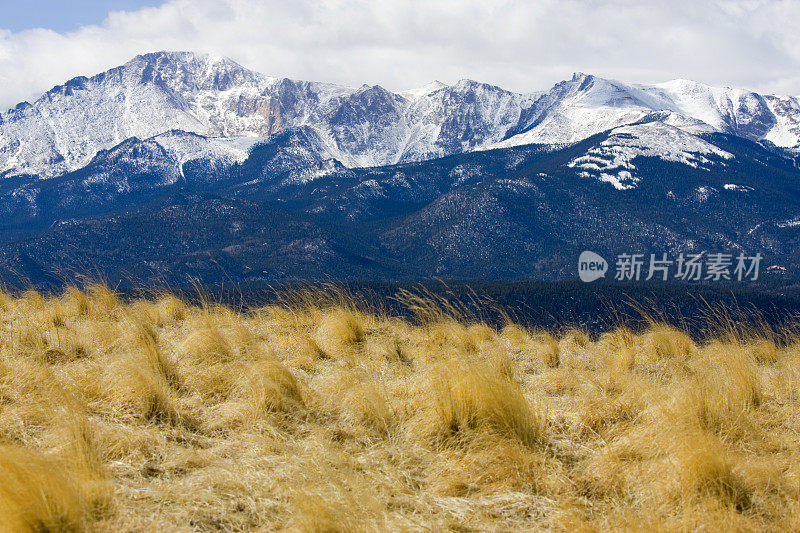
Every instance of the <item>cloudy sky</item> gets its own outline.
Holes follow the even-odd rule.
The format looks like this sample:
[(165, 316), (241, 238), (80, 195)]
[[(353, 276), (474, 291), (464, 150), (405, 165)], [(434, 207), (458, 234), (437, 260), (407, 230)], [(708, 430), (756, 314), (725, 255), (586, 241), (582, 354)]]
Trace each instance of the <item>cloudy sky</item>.
[(800, 95), (800, 1), (794, 0), (565, 0), (114, 0), (108, 1), (86, 0), (58, 1), (28, 0), (3, 7), (0, 22), (0, 109), (37, 97), (44, 91), (77, 75), (91, 75), (125, 62), (136, 54), (166, 49), (218, 52), (265, 74), (354, 85), (380, 84), (395, 91), (415, 87), (436, 79), (449, 83), (468, 77), (519, 91), (542, 90), (578, 71), (634, 82), (649, 83), (684, 77), (716, 85), (740, 86), (766, 92)]

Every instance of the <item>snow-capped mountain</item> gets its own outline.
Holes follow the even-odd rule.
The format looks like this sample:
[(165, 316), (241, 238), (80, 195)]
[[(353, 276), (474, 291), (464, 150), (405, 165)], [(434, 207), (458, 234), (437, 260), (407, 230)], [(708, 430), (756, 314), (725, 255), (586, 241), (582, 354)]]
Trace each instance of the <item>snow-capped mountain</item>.
[(578, 73), (547, 91), (519, 94), (467, 79), (450, 86), (436, 82), (419, 89), (395, 93), (378, 86), (347, 87), (265, 76), (223, 57), (185, 52), (162, 52), (138, 56), (126, 64), (90, 78), (80, 77), (54, 88), (32, 103), (22, 103), (0, 116), (0, 175), (30, 174), (51, 178), (87, 165), (97, 153), (130, 138), (149, 139), (177, 129), (209, 138), (225, 138), (228, 148), (246, 147), (275, 133), (294, 128), (307, 127), (317, 139), (322, 154), (352, 168), (419, 161), (481, 149), (503, 148), (534, 143), (560, 145), (574, 143), (602, 131), (653, 119), (692, 135), (719, 131), (753, 140), (765, 140), (789, 150), (800, 150), (800, 104), (795, 97), (762, 95), (738, 89), (714, 88), (683, 79), (652, 86), (632, 85)]
[(221, 57), (180, 52), (138, 56), (125, 65), (90, 78), (76, 78), (0, 116), (0, 283), (57, 285), (74, 273), (98, 275), (107, 280), (179, 285), (187, 279), (253, 281), (300, 278), (414, 279), (432, 277), (507, 279), (563, 279), (575, 276), (575, 260), (582, 250), (594, 250), (608, 258), (617, 253), (675, 253), (710, 251), (758, 253), (800, 281), (800, 104), (796, 97), (767, 95), (679, 80), (656, 85), (634, 85), (578, 73), (547, 91), (521, 94), (469, 80), (394, 93), (376, 85), (352, 88), (264, 76)]
[(395, 94), (379, 86), (346, 87), (263, 76), (222, 57), (184, 52), (172, 53), (163, 52), (136, 57), (127, 64), (91, 78), (76, 78), (49, 91), (32, 104), (23, 103), (0, 117), (0, 171), (11, 175), (27, 173), (50, 177), (85, 166), (100, 149), (108, 149), (130, 137), (149, 138), (175, 129), (210, 137), (247, 137), (264, 138), (286, 129), (307, 126), (314, 130), (329, 153), (349, 167), (375, 166), (447, 155), (501, 140), (534, 98), (467, 80), (451, 86), (434, 86), (424, 90)]
[(570, 161), (569, 167), (581, 169), (579, 176), (587, 178), (595, 178), (601, 181), (610, 183), (617, 189), (622, 190), (634, 188), (641, 178), (633, 159), (639, 157), (654, 157), (665, 161), (678, 162), (694, 168), (710, 169), (715, 165), (724, 165), (724, 161), (733, 158), (733, 154), (719, 148), (711, 143), (671, 125), (656, 121), (620, 126), (610, 130), (608, 138), (596, 146), (589, 149), (585, 154)]
[(687, 80), (676, 80), (652, 86), (629, 84), (578, 73), (570, 80), (559, 83), (523, 112), (516, 134), (492, 147), (505, 147), (536, 143), (568, 143), (575, 142), (602, 131), (648, 119), (655, 119), (691, 134), (718, 132), (736, 135), (752, 140), (767, 140), (780, 147), (800, 151), (800, 107), (798, 97), (763, 95), (740, 89), (718, 88)]

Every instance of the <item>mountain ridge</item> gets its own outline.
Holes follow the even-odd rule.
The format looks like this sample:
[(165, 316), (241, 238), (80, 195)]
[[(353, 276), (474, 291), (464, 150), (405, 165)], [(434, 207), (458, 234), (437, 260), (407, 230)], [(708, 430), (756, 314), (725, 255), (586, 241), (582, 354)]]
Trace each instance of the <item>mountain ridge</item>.
[(6, 283), (51, 285), (71, 272), (88, 273), (128, 284), (185, 283), (191, 274), (208, 282), (316, 279), (401, 279), (458, 278), (559, 280), (574, 276), (576, 259), (581, 250), (590, 249), (612, 259), (616, 253), (688, 253), (704, 251), (763, 253), (766, 266), (778, 265), (790, 279), (799, 279), (800, 205), (800, 172), (792, 160), (757, 143), (728, 134), (711, 134), (703, 142), (734, 157), (727, 159), (711, 151), (693, 166), (681, 160), (685, 153), (668, 158), (644, 151), (629, 161), (638, 179), (633, 187), (614, 188), (602, 179), (588, 179), (573, 162), (615, 141), (614, 132), (604, 132), (567, 147), (532, 145), (457, 154), (439, 159), (377, 167), (350, 169), (330, 159), (313, 159), (309, 164), (296, 157), (302, 146), (314, 158), (312, 130), (294, 129), (274, 134), (269, 142), (255, 145), (244, 162), (218, 167), (213, 159), (184, 163), (180, 178), (173, 154), (151, 140), (131, 140), (101, 155), (89, 166), (59, 178), (0, 184), (0, 276)]
[(375, 84), (356, 88), (266, 76), (221, 56), (186, 52), (158, 52), (137, 56), (127, 63), (91, 77), (80, 76), (53, 88), (32, 103), (21, 103), (0, 117), (0, 176), (27, 174), (50, 178), (85, 166), (100, 149), (109, 149), (130, 137), (147, 138), (177, 129), (209, 137), (255, 137), (261, 139), (288, 128), (306, 126), (314, 128), (327, 154), (352, 168), (426, 160), (464, 152), (529, 144), (570, 144), (597, 133), (642, 120), (654, 111), (663, 114), (662, 121), (692, 134), (716, 132), (729, 133), (753, 140), (765, 140), (792, 151), (800, 151), (800, 104), (795, 96), (760, 95), (743, 89), (716, 88), (682, 79), (655, 85), (628, 84), (578, 72), (546, 91), (515, 93), (490, 84), (464, 79), (450, 85), (435, 82), (417, 90), (393, 92)]
[(800, 108), (796, 99), (707, 86), (683, 79), (656, 85), (634, 85), (578, 72), (546, 91), (520, 94), (464, 78), (451, 86), (437, 81), (417, 90), (393, 92), (374, 84), (354, 88), (264, 76), (223, 58), (186, 53), (153, 53), (91, 78), (76, 78), (2, 118), (0, 125), (0, 283), (52, 285), (71, 273), (96, 274), (114, 282), (179, 285), (193, 275), (207, 282), (309, 279), (569, 279), (575, 277), (575, 261), (582, 250), (592, 250), (611, 260), (617, 253), (762, 253), (772, 275), (800, 280), (800, 149)]

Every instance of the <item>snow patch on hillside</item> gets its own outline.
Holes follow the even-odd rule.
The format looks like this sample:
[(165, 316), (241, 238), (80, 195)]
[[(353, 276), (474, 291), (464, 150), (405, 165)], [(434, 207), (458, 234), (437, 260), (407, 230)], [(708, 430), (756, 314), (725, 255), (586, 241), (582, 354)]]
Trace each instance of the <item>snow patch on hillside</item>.
[(800, 216), (794, 218), (780, 222), (776, 223), (776, 226), (780, 228), (789, 228), (800, 227)]
[(724, 184), (723, 188), (726, 190), (738, 192), (750, 192), (754, 190), (752, 187), (736, 184)]
[(591, 149), (584, 155), (573, 159), (567, 166), (581, 170), (579, 175), (587, 178), (592, 177), (611, 184), (619, 190), (631, 189), (640, 181), (641, 177), (636, 175), (637, 168), (633, 161), (636, 157), (656, 157), (664, 160), (681, 163), (694, 168), (706, 168), (720, 162), (714, 159), (730, 160), (733, 155), (696, 136), (692, 135), (672, 126), (659, 122), (652, 122), (643, 124), (624, 126), (613, 129), (607, 139)]
[(247, 159), (251, 148), (256, 144), (265, 140), (265, 138), (253, 137), (209, 138), (183, 132), (168, 132), (151, 138), (166, 150), (182, 164), (186, 162), (198, 159), (210, 159), (232, 163), (240, 163)]

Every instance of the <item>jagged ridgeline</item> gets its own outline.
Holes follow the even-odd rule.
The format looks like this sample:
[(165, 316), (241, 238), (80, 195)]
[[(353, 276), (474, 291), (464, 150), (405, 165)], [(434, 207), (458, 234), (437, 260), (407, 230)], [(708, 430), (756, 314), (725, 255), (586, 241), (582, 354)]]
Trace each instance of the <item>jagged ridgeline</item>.
[(142, 56), (93, 78), (77, 78), (0, 116), (0, 270), (4, 282), (14, 285), (59, 285), (81, 273), (131, 285), (186, 284), (188, 274), (210, 283), (332, 278), (402, 280), (425, 278), (534, 279), (574, 279), (577, 254), (588, 248), (610, 258), (619, 253), (676, 253), (692, 250), (761, 253), (782, 279), (795, 277), (800, 213), (798, 154), (800, 107), (796, 98), (709, 87), (683, 79), (652, 86), (634, 85), (578, 74), (547, 91), (520, 94), (466, 79), (452, 85), (434, 83), (418, 90), (392, 92), (378, 86), (349, 87), (268, 77), (216, 56), (163, 52)]

